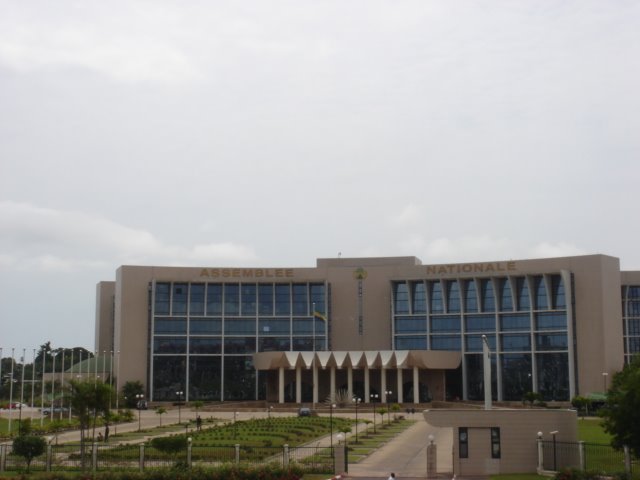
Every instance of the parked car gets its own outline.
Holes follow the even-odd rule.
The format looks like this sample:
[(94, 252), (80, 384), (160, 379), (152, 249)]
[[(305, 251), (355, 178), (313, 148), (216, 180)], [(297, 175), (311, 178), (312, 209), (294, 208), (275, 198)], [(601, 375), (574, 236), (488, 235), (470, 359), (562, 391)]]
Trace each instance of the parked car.
[(298, 416), (301, 417), (311, 416), (312, 414), (312, 412), (310, 408), (306, 407), (301, 407), (298, 412)]
[(148, 404), (146, 400), (141, 400), (137, 402), (137, 409), (140, 410), (147, 410), (148, 408)]
[(47, 407), (43, 409), (42, 410), (42, 414), (46, 416), (46, 415), (50, 415), (52, 413), (68, 413), (70, 408), (66, 407), (61, 407), (57, 406), (52, 408), (51, 407)]

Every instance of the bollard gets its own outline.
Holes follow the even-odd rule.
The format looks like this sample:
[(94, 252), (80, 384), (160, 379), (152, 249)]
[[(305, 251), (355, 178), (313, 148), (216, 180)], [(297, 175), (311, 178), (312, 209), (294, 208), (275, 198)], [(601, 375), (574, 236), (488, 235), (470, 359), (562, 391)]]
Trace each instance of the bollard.
[(633, 473), (632, 472), (632, 468), (630, 450), (628, 446), (624, 444), (623, 448), (624, 454), (625, 472), (629, 474)]
[(240, 444), (235, 444), (235, 463), (238, 464), (240, 463)]
[(290, 445), (287, 444), (283, 445), (283, 467), (286, 468), (288, 467), (289, 463), (289, 446)]
[(437, 445), (434, 443), (432, 435), (429, 435), (429, 440), (430, 442), (427, 446), (426, 452), (427, 454), (427, 478), (436, 478), (437, 474)]
[(97, 451), (98, 447), (97, 443), (94, 442), (92, 445), (92, 469), (94, 473), (97, 469)]
[(47, 445), (46, 462), (46, 471), (49, 472), (51, 471), (52, 457), (52, 447), (50, 443)]
[(586, 459), (585, 452), (584, 441), (580, 441), (578, 442), (579, 450), (579, 460), (580, 470), (585, 471), (586, 469)]
[(540, 475), (544, 470), (543, 446), (542, 439), (542, 434), (540, 431), (539, 433), (537, 441), (538, 460), (537, 473)]
[(139, 468), (140, 472), (143, 472), (144, 470), (145, 455), (144, 444), (141, 444), (140, 447), (139, 464)]

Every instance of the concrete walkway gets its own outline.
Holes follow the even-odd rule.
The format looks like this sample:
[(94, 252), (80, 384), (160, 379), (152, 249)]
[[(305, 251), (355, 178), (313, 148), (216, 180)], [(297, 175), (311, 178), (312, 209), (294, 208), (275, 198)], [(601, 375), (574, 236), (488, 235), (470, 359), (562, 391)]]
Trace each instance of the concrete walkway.
[(439, 428), (431, 426), (427, 422), (416, 415), (417, 422), (385, 445), (357, 464), (350, 464), (348, 476), (353, 477), (377, 479), (387, 478), (391, 472), (395, 472), (397, 480), (405, 480), (409, 478), (426, 478), (426, 448), (428, 441), (428, 435), (434, 435), (434, 442), (437, 446), (437, 472), (447, 474), (452, 471), (452, 429)]

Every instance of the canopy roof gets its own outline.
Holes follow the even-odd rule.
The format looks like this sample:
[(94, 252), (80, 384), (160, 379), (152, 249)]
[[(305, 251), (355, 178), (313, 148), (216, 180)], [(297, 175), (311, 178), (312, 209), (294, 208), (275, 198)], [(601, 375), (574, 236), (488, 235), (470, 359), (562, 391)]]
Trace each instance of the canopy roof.
[(310, 368), (314, 365), (320, 368), (334, 367), (341, 369), (350, 367), (358, 369), (367, 367), (371, 369), (388, 368), (410, 368), (417, 367), (423, 369), (455, 369), (461, 364), (461, 353), (456, 351), (408, 350), (376, 351), (329, 351), (311, 352), (307, 351), (301, 352), (288, 351), (282, 352), (261, 352), (253, 355), (253, 362), (256, 370), (272, 370), (280, 368), (294, 369), (298, 367), (305, 368)]

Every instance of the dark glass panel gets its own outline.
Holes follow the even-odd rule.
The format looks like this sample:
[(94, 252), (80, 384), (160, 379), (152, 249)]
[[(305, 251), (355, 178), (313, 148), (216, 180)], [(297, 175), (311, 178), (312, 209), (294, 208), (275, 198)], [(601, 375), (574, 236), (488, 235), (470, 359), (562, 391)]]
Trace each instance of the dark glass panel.
[(640, 316), (640, 301), (635, 301), (629, 300), (627, 304), (627, 315), (635, 317)]
[(640, 337), (630, 337), (628, 338), (629, 344), (629, 348), (627, 353), (632, 354), (640, 353)]
[(450, 281), (447, 281), (447, 289), (448, 299), (447, 304), (449, 313), (458, 313), (461, 311), (460, 290), (458, 282), (454, 280)]
[(470, 332), (495, 332), (495, 315), (466, 315), (465, 318), (465, 331)]
[(222, 284), (207, 284), (207, 315), (222, 315)]
[(460, 316), (456, 315), (449, 315), (445, 316), (434, 316), (430, 317), (431, 325), (431, 333), (444, 333), (449, 332), (453, 333), (461, 331), (461, 320)]
[(426, 317), (422, 316), (412, 317), (403, 316), (395, 317), (395, 334), (410, 333), (426, 333), (427, 324), (426, 323)]
[(192, 337), (189, 341), (189, 349), (191, 354), (218, 354), (222, 353), (222, 341), (220, 337)]
[(290, 284), (275, 284), (275, 311), (276, 315), (289, 315), (291, 310), (290, 301)]
[(186, 283), (174, 283), (173, 286), (172, 315), (187, 314), (188, 283)]
[(235, 284), (224, 284), (224, 309), (225, 315), (239, 315), (239, 291), (240, 293), (239, 285)]
[[(481, 335), (465, 335), (466, 343), (466, 351), (471, 352), (482, 352), (483, 348), (483, 341)], [(486, 335), (491, 351), (494, 352), (496, 351), (496, 342), (495, 335)]]
[(222, 332), (222, 322), (221, 318), (196, 318), (194, 319), (190, 319), (189, 324), (189, 330), (192, 335), (221, 334)]
[(307, 284), (292, 284), (292, 311), (294, 315), (306, 315), (311, 313), (308, 310), (308, 299)]
[(542, 394), (544, 400), (569, 401), (569, 384), (568, 353), (536, 353), (538, 384), (538, 392)]
[[(312, 318), (294, 318), (293, 321), (293, 335), (313, 335), (313, 323)], [(324, 331), (323, 329), (316, 332), (317, 333), (323, 333)], [(316, 329), (318, 326), (316, 322)]]
[(500, 431), (500, 427), (491, 427), (490, 432), (491, 430), (491, 457), (495, 459), (501, 458), (501, 450)]
[(191, 284), (190, 289), (190, 298), (189, 315), (204, 315), (205, 311), (205, 284)]
[(530, 298), (528, 286), (525, 276), (516, 278), (516, 282), (517, 302), (518, 300), (517, 309), (519, 311), (526, 311), (530, 309)]
[(535, 314), (535, 322), (537, 330), (566, 330), (567, 326), (566, 312), (543, 312)]
[(155, 336), (154, 339), (154, 353), (159, 354), (182, 354), (186, 353), (187, 339), (186, 337), (177, 337), (159, 336)]
[(523, 399), (524, 394), (533, 390), (532, 379), (531, 353), (522, 353), (520, 354), (504, 354), (500, 355), (502, 375), (503, 401), (519, 401)]
[(273, 289), (273, 284), (259, 284), (258, 287), (259, 309), (259, 315), (273, 315), (274, 308)]
[(226, 355), (230, 354), (255, 353), (256, 349), (256, 337), (252, 336), (253, 337), (225, 337), (224, 342), (224, 352)]
[(394, 282), (393, 285), (394, 312), (396, 314), (409, 314), (409, 300), (408, 287), (405, 282)]
[(551, 278), (552, 287), (552, 291), (553, 309), (562, 309), (566, 308), (565, 289), (560, 275), (553, 275)]
[(430, 281), (429, 283), (431, 299), (430, 305), (431, 309), (430, 308), (431, 313), (444, 313), (443, 302), (442, 286), (440, 281)]
[(427, 340), (426, 335), (414, 336), (395, 336), (395, 350), (427, 350)]
[(417, 314), (426, 313), (426, 290), (425, 285), (423, 281), (414, 281), (410, 283), (411, 289), (412, 309), (412, 313)]
[(510, 282), (508, 278), (500, 278), (499, 283), (500, 293), (499, 293), (501, 301), (500, 304), (500, 311), (513, 311), (513, 300)]
[(289, 335), (290, 331), (290, 320), (287, 318), (259, 318), (259, 335), (264, 336), (276, 336)]
[(250, 400), (255, 400), (256, 394), (256, 371), (252, 364), (252, 360), (250, 356), (239, 356), (235, 357), (225, 357), (224, 362), (224, 401)]
[(313, 337), (309, 336), (310, 337), (293, 337), (293, 341), (292, 348), (293, 351), (313, 351), (314, 349), (313, 341)]
[(155, 300), (155, 314), (169, 314), (170, 308), (170, 283), (156, 283)]
[(186, 318), (159, 317), (154, 320), (154, 334), (187, 334), (187, 323)]
[(536, 336), (536, 349), (540, 351), (567, 350), (568, 346), (567, 333), (549, 333), (545, 334), (537, 333)]
[(189, 358), (189, 401), (199, 400), (204, 401), (221, 401), (221, 369), (222, 361), (220, 356), (193, 356)]
[(256, 335), (256, 318), (245, 318), (229, 317), (224, 319), (224, 329), (225, 335)]
[(501, 337), (501, 350), (506, 351), (531, 351), (531, 339), (530, 335), (526, 334), (502, 334)]
[(273, 337), (260, 337), (258, 341), (258, 352), (275, 351), (290, 351), (290, 337)]
[(488, 279), (482, 279), (481, 282), (481, 290), (482, 308), (484, 312), (494, 312), (496, 304), (492, 280)]
[(442, 350), (461, 351), (461, 339), (460, 335), (431, 335), (431, 350)]
[(533, 286), (535, 294), (535, 308), (538, 310), (544, 310), (548, 309), (548, 305), (546, 288), (543, 276), (535, 276), (533, 279)]
[(640, 335), (640, 319), (629, 319), (627, 320), (628, 324), (628, 335)]
[(464, 280), (465, 298), (465, 312), (473, 313), (474, 312), (478, 312), (477, 291), (476, 292), (475, 280)]
[(185, 387), (186, 372), (186, 356), (153, 356), (153, 377), (152, 381), (153, 389), (153, 401), (172, 401), (176, 400), (175, 391), (184, 391)]
[(629, 286), (627, 294), (628, 298), (631, 298), (640, 299), (640, 286)]
[(241, 314), (245, 316), (252, 315), (256, 315), (257, 305), (257, 288), (255, 284), (241, 284)]
[(501, 331), (512, 331), (529, 330), (531, 329), (530, 320), (530, 314), (527, 313), (523, 314), (505, 314), (500, 316)]
[(459, 449), (458, 447), (459, 454), (459, 458), (468, 458), (469, 453), (468, 450), (468, 445), (469, 441), (468, 436), (468, 431), (467, 427), (458, 427), (458, 437)]

